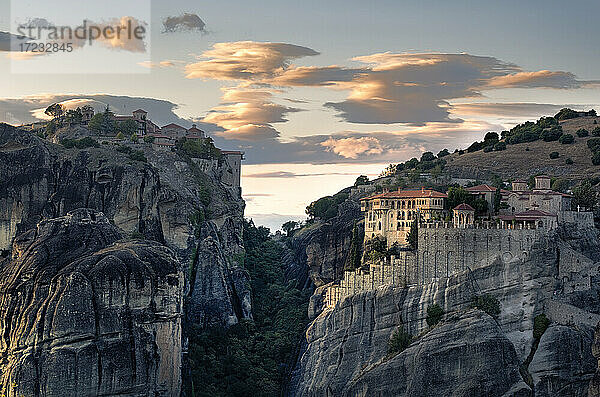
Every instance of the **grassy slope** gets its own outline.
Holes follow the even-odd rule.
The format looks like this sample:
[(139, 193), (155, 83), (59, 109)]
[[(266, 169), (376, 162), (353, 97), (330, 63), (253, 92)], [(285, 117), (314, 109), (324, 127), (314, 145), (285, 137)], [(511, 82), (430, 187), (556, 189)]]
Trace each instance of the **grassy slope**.
[[(583, 117), (560, 122), (564, 133), (572, 133), (575, 137), (575, 144), (565, 145), (556, 142), (545, 142), (541, 140), (533, 142), (509, 145), (505, 151), (485, 153), (481, 151), (459, 155), (455, 153), (446, 157), (448, 171), (454, 176), (468, 177), (472, 175), (482, 178), (486, 175), (496, 174), (508, 178), (520, 177), (524, 178), (537, 173), (542, 173), (558, 177), (562, 176), (571, 179), (582, 179), (593, 176), (600, 176), (600, 166), (594, 166), (591, 161), (591, 152), (588, 148), (586, 143), (588, 139), (592, 138), (591, 133), (594, 127), (600, 126), (600, 117)], [(590, 136), (583, 138), (576, 137), (576, 131), (580, 128), (585, 128), (590, 132)], [(554, 151), (558, 152), (561, 156), (556, 159), (550, 159), (549, 154)], [(575, 162), (571, 165), (566, 165), (565, 160), (569, 157)], [(597, 119), (598, 125), (592, 124)]]

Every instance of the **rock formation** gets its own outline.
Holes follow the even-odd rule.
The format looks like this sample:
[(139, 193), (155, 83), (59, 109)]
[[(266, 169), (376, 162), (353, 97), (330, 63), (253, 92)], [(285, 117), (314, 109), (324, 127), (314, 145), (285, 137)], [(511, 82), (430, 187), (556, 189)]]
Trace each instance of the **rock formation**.
[[(521, 258), (498, 258), (467, 271), (423, 285), (408, 286), (385, 286), (348, 297), (332, 309), (326, 309), (319, 314), (320, 306), (312, 303), (310, 310), (317, 316), (307, 330), (305, 344), (287, 393), (292, 396), (381, 396), (386, 395), (409, 396), (484, 396), (586, 396), (590, 382), (598, 365), (592, 354), (593, 329), (600, 320), (598, 299), (597, 272), (600, 249), (597, 229), (581, 229), (577, 224), (567, 224), (555, 235), (540, 240)], [(396, 354), (388, 354), (388, 343), (394, 332), (401, 327), (414, 337), (408, 349)], [(497, 319), (473, 307), (473, 297), (491, 295), (499, 300), (501, 311)], [(446, 313), (440, 324), (430, 328), (426, 323), (428, 307), (437, 303)], [(533, 336), (534, 318), (543, 313), (550, 319), (550, 325), (537, 342)], [(321, 287), (315, 290), (313, 302), (322, 291)]]
[(11, 255), (4, 260), (0, 272), (0, 324), (2, 331), (0, 341), (0, 383), (5, 396), (61, 395), (66, 396), (125, 395), (140, 396), (153, 395), (178, 396), (180, 389), (183, 277), (173, 251), (156, 242), (122, 239), (121, 232), (101, 213), (81, 208), (65, 216), (40, 222), (35, 228), (15, 238)]

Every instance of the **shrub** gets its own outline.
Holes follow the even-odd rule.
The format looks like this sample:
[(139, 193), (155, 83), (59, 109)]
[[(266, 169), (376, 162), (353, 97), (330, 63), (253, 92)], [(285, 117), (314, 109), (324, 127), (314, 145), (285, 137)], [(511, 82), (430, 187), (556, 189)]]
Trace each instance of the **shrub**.
[(144, 154), (143, 151), (139, 150), (132, 150), (129, 156), (130, 159), (136, 161), (147, 162), (147, 159)]
[(122, 132), (119, 132), (116, 136), (115, 138), (118, 140), (120, 140), (124, 139), (124, 136)]
[(66, 148), (72, 148), (83, 149), (91, 147), (100, 147), (100, 145), (97, 141), (89, 137), (85, 137), (80, 139), (71, 139), (65, 138), (59, 142)]
[(409, 346), (412, 341), (412, 335), (405, 331), (403, 327), (399, 327), (392, 335), (392, 336), (388, 343), (388, 354), (392, 355), (403, 351)]
[(579, 114), (575, 111), (571, 109), (567, 108), (562, 108), (554, 117), (555, 119), (560, 120), (565, 120), (579, 117)]
[(575, 140), (573, 135), (571, 134), (564, 134), (560, 136), (559, 141), (562, 144), (570, 144), (574, 143)]
[(547, 129), (543, 131), (540, 135), (540, 136), (545, 142), (549, 142), (559, 140), (562, 134), (562, 128), (558, 127), (552, 127), (554, 128)]
[(477, 296), (473, 298), (473, 306), (485, 312), (491, 316), (495, 318), (500, 314), (501, 310), (499, 301), (494, 297), (490, 295), (486, 294), (481, 296)]
[(550, 159), (555, 159), (559, 157), (559, 153), (557, 152), (551, 152), (549, 155)]
[(439, 323), (441, 320), (444, 313), (443, 309), (437, 304), (436, 304), (429, 306), (427, 309), (427, 316), (426, 320), (427, 324), (431, 327)]
[(584, 128), (579, 128), (576, 133), (578, 137), (585, 137), (589, 135), (589, 132)]
[(150, 143), (150, 144), (154, 142), (155, 138), (154, 136), (147, 135), (143, 137), (145, 138), (143, 139), (145, 143)]
[(493, 147), (491, 146), (486, 146), (485, 148), (484, 146), (483, 152), (486, 153), (491, 152), (493, 151)]
[(421, 162), (431, 161), (435, 160), (435, 155), (431, 152), (424, 152), (421, 157)]
[(592, 158), (592, 163), (595, 165), (600, 165), (600, 151), (597, 151), (593, 153)]
[(535, 317), (534, 320), (533, 335), (534, 339), (538, 339), (539, 340), (548, 327), (550, 323), (550, 320), (544, 315), (546, 314), (540, 314)]
[(514, 127), (506, 134), (505, 133), (507, 144), (512, 144), (535, 141), (539, 139), (543, 129), (538, 125), (530, 121), (520, 124)]
[(499, 142), (494, 145), (494, 150), (497, 151), (501, 151), (506, 150), (507, 146), (506, 142)]
[(568, 165), (572, 165), (574, 162), (571, 158), (567, 158), (565, 161), (566, 164)]
[(444, 149), (438, 153), (437, 157), (439, 158), (447, 156), (450, 154), (448, 150), (449, 149)]
[(599, 150), (600, 148), (600, 138), (592, 138), (587, 141), (587, 145), (589, 149), (593, 152), (595, 152)]
[(595, 127), (592, 131), (592, 135), (595, 136), (600, 136), (600, 127)]

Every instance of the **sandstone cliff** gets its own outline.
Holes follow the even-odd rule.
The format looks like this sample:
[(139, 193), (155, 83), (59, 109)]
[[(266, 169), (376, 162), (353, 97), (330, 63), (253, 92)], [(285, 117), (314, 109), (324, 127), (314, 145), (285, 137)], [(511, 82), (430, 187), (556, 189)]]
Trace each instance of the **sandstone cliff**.
[[(526, 258), (504, 261), (500, 258), (488, 265), (425, 285), (406, 288), (387, 286), (347, 298), (333, 309), (327, 309), (316, 318), (307, 331), (305, 344), (287, 394), (299, 396), (438, 396), (442, 395), (465, 396), (585, 396), (597, 366), (597, 361), (592, 354), (593, 329), (600, 319), (596, 297), (599, 291), (594, 278), (597, 273), (599, 245), (596, 229), (581, 230), (570, 224), (557, 235), (536, 243)], [(473, 297), (489, 294), (499, 299), (501, 312), (497, 319), (471, 306)], [(388, 343), (393, 333), (401, 327), (414, 336), (412, 344), (399, 354), (388, 355)], [(427, 308), (434, 304), (440, 305), (446, 313), (441, 323), (431, 329), (426, 324)], [(551, 320), (550, 325), (538, 342), (533, 337), (534, 317), (543, 313)]]
[(16, 237), (11, 255), (4, 260), (0, 272), (0, 325), (2, 330), (0, 341), (0, 383), (5, 396), (59, 395), (64, 396), (125, 395), (140, 396), (153, 395), (178, 396), (180, 388), (183, 278), (174, 252), (155, 242), (135, 240), (123, 240), (120, 232), (102, 213), (81, 209), (62, 217), (39, 222), (38, 227)]

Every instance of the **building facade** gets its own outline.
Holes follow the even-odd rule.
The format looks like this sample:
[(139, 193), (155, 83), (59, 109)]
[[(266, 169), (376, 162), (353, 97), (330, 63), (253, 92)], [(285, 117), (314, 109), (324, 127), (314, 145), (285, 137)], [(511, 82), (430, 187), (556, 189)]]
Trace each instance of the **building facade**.
[(400, 190), (380, 193), (361, 199), (361, 209), (364, 213), (365, 229), (365, 241), (376, 236), (382, 236), (386, 238), (389, 247), (396, 243), (403, 247), (408, 245), (407, 237), (413, 222), (419, 218), (423, 221), (436, 220), (442, 220), (447, 194), (428, 189), (412, 190)]

